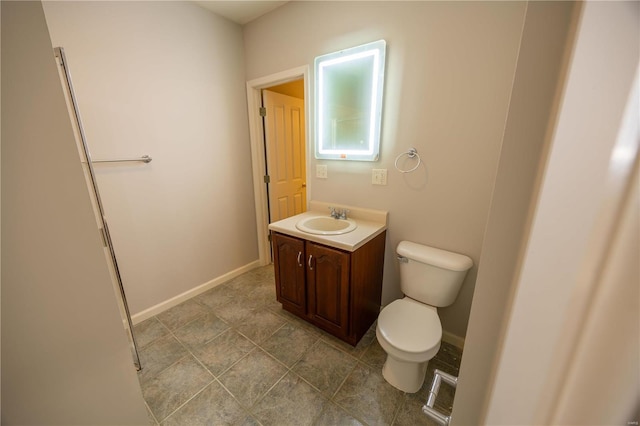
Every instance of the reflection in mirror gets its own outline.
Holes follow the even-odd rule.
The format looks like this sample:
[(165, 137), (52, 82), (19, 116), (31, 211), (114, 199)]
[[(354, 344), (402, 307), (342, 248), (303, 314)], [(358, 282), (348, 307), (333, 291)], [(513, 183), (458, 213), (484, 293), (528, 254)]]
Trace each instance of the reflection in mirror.
[(380, 40), (375, 42), (317, 57), (315, 61), (315, 97), (316, 101), (315, 110), (315, 156), (319, 159), (335, 159), (369, 161), (378, 161), (386, 41)]

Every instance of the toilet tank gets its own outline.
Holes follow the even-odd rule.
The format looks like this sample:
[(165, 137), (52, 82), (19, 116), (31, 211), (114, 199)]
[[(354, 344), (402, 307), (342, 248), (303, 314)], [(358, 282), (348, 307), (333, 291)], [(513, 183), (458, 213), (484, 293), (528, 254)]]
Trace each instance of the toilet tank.
[(472, 267), (473, 261), (467, 256), (407, 241), (401, 241), (397, 248), (397, 252), (399, 261), (401, 290), (406, 296), (432, 306), (439, 307), (445, 307), (450, 305), (455, 301), (468, 270)]

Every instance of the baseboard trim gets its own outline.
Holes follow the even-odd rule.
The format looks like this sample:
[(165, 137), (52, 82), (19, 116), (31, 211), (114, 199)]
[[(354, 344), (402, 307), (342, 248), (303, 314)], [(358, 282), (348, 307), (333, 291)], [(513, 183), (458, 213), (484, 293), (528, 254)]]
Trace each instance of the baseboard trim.
[(463, 349), (465, 340), (464, 338), (443, 330), (442, 335), (442, 340), (458, 348)]
[(260, 260), (257, 260), (250, 263), (211, 280), (176, 296), (135, 314), (131, 318), (132, 322), (134, 325), (139, 323), (169, 309), (185, 301), (234, 278), (244, 273), (261, 266)]

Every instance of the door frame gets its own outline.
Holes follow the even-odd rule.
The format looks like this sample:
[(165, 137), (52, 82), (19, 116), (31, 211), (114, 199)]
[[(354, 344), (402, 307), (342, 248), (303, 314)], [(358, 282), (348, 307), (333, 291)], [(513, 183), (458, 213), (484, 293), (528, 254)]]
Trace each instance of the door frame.
[[(256, 217), (258, 248), (260, 265), (266, 265), (271, 262), (271, 258), (268, 235), (268, 200), (267, 187), (263, 179), (266, 174), (265, 140), (263, 120), (259, 112), (262, 102), (261, 90), (266, 88), (302, 78), (304, 82), (305, 132), (306, 144), (310, 140), (309, 119), (311, 111), (309, 99), (309, 66), (305, 65), (248, 81), (247, 86), (247, 99), (252, 165), (254, 194)], [(309, 184), (309, 168), (306, 167), (307, 195), (306, 203), (308, 203), (310, 189)], [(308, 145), (305, 154), (305, 162), (308, 167), (309, 161), (309, 150)]]

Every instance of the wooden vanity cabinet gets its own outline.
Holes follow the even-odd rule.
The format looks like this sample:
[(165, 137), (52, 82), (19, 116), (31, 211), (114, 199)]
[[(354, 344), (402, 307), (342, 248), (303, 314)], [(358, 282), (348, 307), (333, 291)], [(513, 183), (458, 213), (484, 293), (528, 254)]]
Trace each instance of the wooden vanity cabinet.
[(273, 252), (274, 260), (274, 268), (277, 300), (282, 304), (285, 309), (300, 316), (306, 315), (306, 301), (307, 295), (306, 288), (305, 249), (305, 244), (304, 240), (299, 239), (276, 233), (272, 233)]
[(277, 299), (287, 311), (293, 313), (335, 336), (353, 345), (357, 343), (378, 316), (380, 305), (386, 232), (379, 235), (355, 251), (350, 252), (314, 242), (272, 231), (272, 238)]
[(306, 246), (306, 253), (308, 261), (306, 276), (307, 280), (306, 284), (308, 293), (307, 298), (307, 317), (315, 324), (334, 335), (340, 337), (348, 335), (350, 266), (350, 255), (345, 252), (307, 241)]

